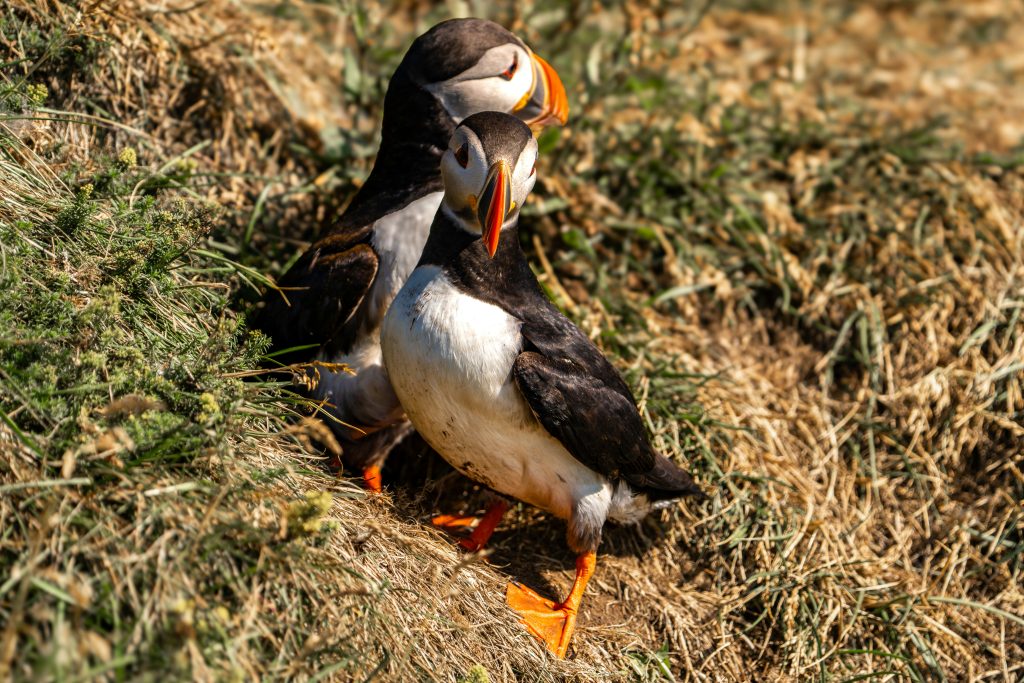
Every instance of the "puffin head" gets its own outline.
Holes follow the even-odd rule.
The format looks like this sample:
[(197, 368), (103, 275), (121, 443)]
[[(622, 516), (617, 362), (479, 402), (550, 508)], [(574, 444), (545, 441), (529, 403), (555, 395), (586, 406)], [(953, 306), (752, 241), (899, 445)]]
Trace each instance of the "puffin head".
[[(516, 116), (538, 131), (548, 124), (565, 124), (568, 116), (568, 104), (565, 89), (557, 73), (514, 34), (496, 23), (482, 19), (468, 18), (447, 20), (436, 25), (414, 41), (392, 79), (385, 105), (385, 136), (390, 128), (397, 132), (412, 122), (421, 130), (427, 112), (416, 112), (419, 92), (427, 92), (435, 103), (434, 114), (446, 119), (445, 140), (453, 127), (472, 114), (483, 111), (500, 111)], [(388, 126), (389, 115), (396, 125)]]
[(516, 224), (520, 210), (536, 181), (535, 165), (538, 154), (538, 147), (529, 127), (519, 119), (504, 113), (488, 111), (469, 116), (456, 128), (441, 162), (441, 171), (444, 188), (443, 207), (453, 216), (460, 227), (469, 233), (482, 236), (485, 248), (492, 259), (497, 250), (502, 229)]

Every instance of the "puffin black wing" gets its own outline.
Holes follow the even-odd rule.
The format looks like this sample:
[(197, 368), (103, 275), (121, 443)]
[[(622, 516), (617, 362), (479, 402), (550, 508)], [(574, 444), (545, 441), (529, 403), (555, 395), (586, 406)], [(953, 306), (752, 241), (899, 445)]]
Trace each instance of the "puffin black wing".
[(518, 355), (513, 367), (513, 377), (539, 421), (554, 436), (579, 460), (593, 470), (612, 477), (646, 472), (654, 466), (654, 453), (647, 445), (636, 408), (631, 401), (598, 379), (583, 372), (569, 359), (549, 358), (539, 353), (528, 351)]
[[(353, 325), (347, 325), (354, 317), (371, 286), (377, 273), (379, 259), (369, 242), (370, 231), (333, 233), (315, 243), (285, 275), (278, 283), (284, 294), (271, 297), (256, 321), (256, 326), (272, 338), (275, 351), (314, 344), (321, 345), (328, 343), (346, 347), (353, 341), (344, 337), (351, 336)], [(277, 359), (286, 363), (310, 358), (314, 353), (307, 350), (282, 356)]]
[(619, 374), (601, 353), (572, 323), (552, 307), (532, 322), (524, 322), (521, 331), (526, 341), (524, 350), (514, 362), (512, 373), (516, 383), (539, 421), (575, 458), (588, 467), (611, 478), (623, 478), (635, 488), (648, 493), (655, 499), (668, 498), (689, 494), (700, 495), (700, 490), (688, 473), (654, 450), (650, 444), (637, 407), (631, 393)]
[[(268, 292), (266, 305), (255, 321), (255, 326), (272, 338), (274, 351), (315, 344), (331, 355), (347, 353), (357, 336), (365, 308), (362, 304), (376, 277), (380, 260), (372, 245), (375, 226), (379, 220), (430, 193), (440, 191), (441, 178), (413, 174), (413, 180), (395, 187), (389, 184), (395, 172), (379, 158), (373, 171), (348, 208), (328, 234), (312, 245), (278, 282), (287, 300), (278, 292)], [(436, 169), (438, 163), (431, 152), (426, 153), (430, 161), (419, 163), (415, 150), (408, 150), (403, 159), (410, 167)], [(283, 364), (313, 359), (317, 351), (307, 349), (277, 357)]]

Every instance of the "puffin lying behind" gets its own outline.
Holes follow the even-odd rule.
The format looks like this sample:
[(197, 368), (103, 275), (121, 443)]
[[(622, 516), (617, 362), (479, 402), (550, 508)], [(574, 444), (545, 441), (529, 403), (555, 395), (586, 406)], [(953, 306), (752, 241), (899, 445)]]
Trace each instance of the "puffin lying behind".
[(314, 244), (278, 282), (286, 297), (272, 291), (254, 325), (272, 338), (275, 351), (300, 348), (277, 357), (284, 363), (315, 361), (347, 364), (355, 373), (321, 373), (312, 394), (336, 420), (328, 421), (343, 445), (345, 462), (351, 467), (362, 468), (368, 488), (380, 491), (380, 468), (390, 448), (410, 430), (381, 365), (379, 327), (385, 311), (418, 260), (441, 198), (440, 158), (456, 125), (468, 115), (485, 110), (509, 111), (536, 128), (567, 120), (568, 106), (564, 88), (556, 72), (513, 34), (491, 21), (464, 18), (439, 23), (415, 41), (391, 79), (385, 99), (381, 147), (370, 176), (331, 232)]
[(526, 125), (503, 113), (485, 112), (466, 118), (455, 132), (441, 162), (445, 193), (420, 261), (388, 311), (382, 329), (382, 349), (392, 384), (413, 425), (432, 447), (461, 472), (483, 484), (568, 520), (568, 545), (578, 554), (575, 582), (566, 600), (556, 604), (517, 584), (508, 585), (507, 602), (558, 657), (565, 656), (583, 591), (595, 568), (595, 558), (605, 520), (634, 524), (651, 511), (685, 495), (703, 495), (689, 474), (652, 449), (632, 394), (618, 373), (592, 342), (550, 303), (541, 290), (520, 247), (517, 233), (519, 212), (535, 181), (536, 143)]

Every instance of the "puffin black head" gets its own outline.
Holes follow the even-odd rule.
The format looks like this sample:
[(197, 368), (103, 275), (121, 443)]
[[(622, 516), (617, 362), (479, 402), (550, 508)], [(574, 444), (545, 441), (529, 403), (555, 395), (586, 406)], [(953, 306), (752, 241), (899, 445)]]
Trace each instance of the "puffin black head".
[(501, 111), (514, 114), (532, 126), (539, 128), (551, 123), (564, 124), (568, 114), (568, 104), (564, 87), (556, 72), (515, 35), (500, 25), (484, 19), (469, 18), (444, 21), (436, 25), (416, 40), (403, 61), (413, 79), (435, 95), (456, 123), (478, 111)]
[(535, 166), (538, 150), (530, 128), (517, 118), (498, 112), (481, 112), (468, 117), (456, 129), (440, 164), (445, 191), (443, 203), (463, 230), (482, 236), (484, 246), (492, 258), (496, 253), (502, 229), (515, 224), (520, 210), (536, 181)]
[[(470, 115), (482, 111), (501, 111), (516, 115), (536, 130), (550, 124), (564, 124), (568, 115), (568, 104), (564, 87), (556, 72), (542, 59), (536, 55), (515, 35), (494, 22), (480, 19), (453, 19), (438, 24), (415, 40), (392, 79), (385, 104), (384, 136), (400, 135), (402, 131), (419, 130), (433, 122), (424, 119), (440, 116), (446, 124), (445, 139), (454, 126)], [(422, 101), (421, 92), (429, 93), (434, 105)]]

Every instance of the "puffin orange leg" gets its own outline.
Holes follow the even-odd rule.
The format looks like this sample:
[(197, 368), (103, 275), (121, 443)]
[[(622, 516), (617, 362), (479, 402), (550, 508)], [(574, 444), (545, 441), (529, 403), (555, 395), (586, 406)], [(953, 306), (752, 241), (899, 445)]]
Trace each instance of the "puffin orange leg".
[(508, 605), (520, 614), (521, 620), (530, 632), (544, 642), (550, 651), (560, 658), (564, 658), (574, 631), (578, 611), (585, 588), (596, 567), (596, 552), (587, 552), (578, 556), (576, 563), (576, 577), (570, 593), (562, 603), (557, 604), (540, 596), (532, 590), (518, 584), (510, 583), (507, 588), (506, 600)]
[(445, 515), (439, 515), (432, 518), (432, 524), (451, 533), (476, 525), (470, 535), (460, 540), (459, 545), (469, 551), (478, 552), (486, 545), (510, 505), (504, 500), (499, 498), (490, 503), (487, 511), (483, 517)]
[(491, 503), (487, 511), (469, 537), (460, 540), (460, 547), (472, 552), (478, 552), (485, 547), (509, 506), (505, 500), (498, 498)]
[(382, 489), (381, 470), (379, 466), (375, 465), (367, 466), (363, 471), (363, 476), (365, 485), (368, 490), (375, 493), (381, 493)]

